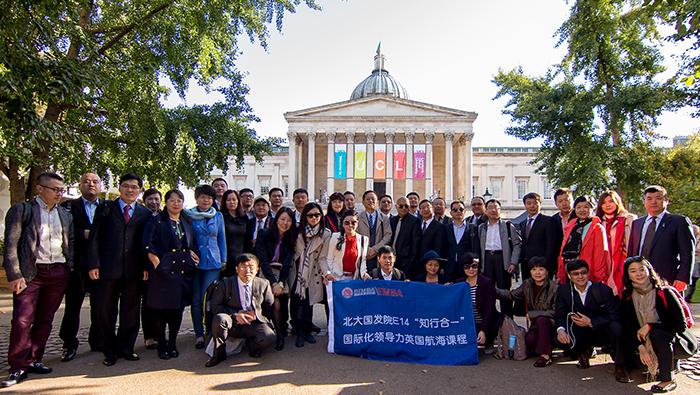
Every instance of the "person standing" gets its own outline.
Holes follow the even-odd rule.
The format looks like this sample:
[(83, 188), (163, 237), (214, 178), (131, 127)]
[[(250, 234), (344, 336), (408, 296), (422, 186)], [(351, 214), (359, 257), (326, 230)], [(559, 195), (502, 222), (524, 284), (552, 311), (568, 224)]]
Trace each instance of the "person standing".
[(145, 190), (142, 196), (142, 198), (144, 205), (154, 216), (158, 215), (161, 211), (162, 195), (158, 189), (154, 188), (150, 188)]
[[(128, 172), (119, 179), (119, 197), (115, 200), (106, 202), (98, 207), (89, 241), (88, 254), (88, 272), (91, 279), (96, 281), (94, 301), (97, 306), (97, 320), (101, 343), (100, 348), (105, 357), (103, 363), (106, 367), (114, 365), (119, 357), (132, 361), (138, 360), (139, 356), (134, 351), (134, 346), (139, 330), (139, 318), (142, 283), (148, 274), (145, 270), (146, 258), (141, 244), (145, 225), (152, 216), (150, 211), (136, 202), (143, 185), (141, 178)], [(119, 318), (119, 326), (116, 334), (117, 311)]]
[(471, 253), (475, 258), (480, 256), (480, 250), (477, 227), (465, 221), (464, 216), (466, 209), (465, 204), (461, 201), (453, 201), (450, 206), (450, 210), (452, 214), (452, 222), (447, 226), (446, 233), (447, 246), (445, 274), (454, 279), (464, 276), (464, 271), (459, 262), (464, 255)]
[(241, 205), (245, 215), (249, 218), (254, 218), (254, 212), (253, 208), (254, 202), (254, 192), (249, 188), (243, 188), (239, 190), (239, 194)]
[(444, 199), (440, 197), (436, 197), (432, 202), (434, 214), (436, 220), (444, 225), (449, 225), (453, 222), (450, 216), (446, 214), (446, 203)]
[(396, 260), (395, 265), (397, 269), (402, 271), (405, 275), (411, 275), (413, 269), (414, 261), (419, 258), (416, 257), (419, 244), (419, 237), (420, 221), (415, 217), (409, 213), (409, 203), (407, 197), (401, 197), (396, 201), (397, 215), (390, 219), (390, 223), (392, 231), (392, 236), (389, 244), (394, 250), (396, 254)]
[(421, 216), (419, 210), (419, 206), (420, 198), (419, 194), (414, 191), (409, 193), (406, 196), (408, 200), (409, 204), (409, 213), (415, 217), (418, 218), (422, 217)]
[(658, 274), (676, 288), (679, 292), (683, 292), (689, 283), (695, 262), (695, 239), (691, 229), (691, 222), (687, 217), (670, 213), (666, 210), (669, 202), (667, 190), (663, 186), (654, 185), (647, 187), (644, 191), (644, 205), (648, 215), (638, 219), (633, 222), (628, 249), (629, 254), (638, 254), (648, 259)]
[[(158, 333), (157, 328), (157, 324), (155, 320), (155, 313), (151, 310), (146, 302), (147, 298), (147, 283), (144, 282), (142, 291), (141, 312), (141, 321), (145, 347), (150, 350), (157, 348), (156, 338)], [(161, 211), (162, 194), (157, 188), (149, 188), (143, 192), (142, 198), (145, 207), (150, 210), (153, 216), (157, 216)]]
[(343, 231), (341, 215), (346, 210), (343, 196), (340, 192), (335, 192), (330, 195), (328, 205), (324, 219), (325, 227), (329, 229), (332, 233), (341, 232)]
[(369, 245), (367, 256), (367, 270), (370, 271), (377, 267), (376, 255), (379, 248), (389, 243), (392, 233), (388, 217), (376, 209), (378, 201), (377, 195), (373, 190), (368, 190), (363, 195), (362, 201), (365, 211), (360, 214), (357, 232), (362, 235), (368, 237)]
[(324, 284), (330, 281), (343, 280), (348, 280), (369, 279), (370, 277), (366, 268), (366, 260), (368, 245), (368, 238), (356, 232), (359, 220), (358, 213), (352, 210), (348, 210), (343, 213), (342, 223), (344, 228), (344, 233), (337, 232), (332, 234), (327, 251), (326, 259), (321, 259), (320, 262), (321, 269), (324, 274)]
[(351, 191), (348, 190), (343, 193), (344, 199), (344, 203), (347, 210), (354, 210), (355, 208), (355, 194)]
[(556, 190), (553, 197), (556, 206), (560, 211), (552, 216), (553, 225), (555, 233), (555, 245), (560, 246), (564, 237), (564, 229), (568, 222), (576, 216), (572, 215), (573, 211), (573, 195), (571, 190), (567, 188), (561, 188)]
[(247, 252), (254, 252), (257, 239), (263, 230), (268, 229), (273, 220), (270, 215), (270, 205), (267, 199), (263, 196), (259, 196), (254, 200), (253, 210), (254, 216), (248, 220), (247, 228), (248, 236), (247, 234), (248, 245)]
[(293, 203), (295, 208), (294, 212), (295, 226), (298, 226), (301, 220), (301, 213), (308, 202), (308, 192), (303, 188), (297, 188), (293, 193)]
[(284, 193), (282, 189), (278, 187), (274, 187), (269, 190), (268, 194), (270, 203), (270, 214), (271, 218), (274, 218), (279, 209), (283, 206), (284, 198)]
[(528, 268), (528, 264), (533, 257), (542, 257), (546, 260), (548, 275), (552, 278), (556, 277), (558, 248), (561, 244), (556, 244), (556, 234), (551, 217), (541, 213), (542, 198), (538, 193), (530, 192), (522, 198), (527, 214), (527, 218), (519, 224), (519, 228), (522, 239), (522, 244), (520, 260), (520, 264), (523, 280), (530, 277), (530, 271)]
[[(429, 200), (425, 199), (420, 202), (419, 207), (420, 212), (418, 245), (416, 253), (416, 259), (413, 264), (412, 270), (408, 274), (410, 279), (414, 279), (425, 272), (424, 264), (421, 259), (430, 251), (435, 251), (439, 257), (445, 256), (446, 234), (446, 226), (438, 222), (434, 218), (433, 206)], [(439, 269), (444, 272), (444, 266)]]
[(63, 180), (60, 176), (54, 173), (42, 173), (37, 178), (37, 196), (30, 202), (17, 203), (8, 210), (5, 220), (5, 241), (3, 265), (9, 282), (8, 286), (13, 293), (13, 307), (8, 352), (9, 376), (0, 383), (0, 387), (9, 387), (19, 383), (27, 378), (28, 373), (45, 374), (51, 373), (52, 369), (43, 364), (44, 351), (50, 334), (55, 313), (61, 303), (68, 283), (73, 262), (73, 220), (71, 214), (65, 208), (58, 205), (65, 190)]
[(470, 203), (470, 207), (473, 215), (468, 216), (466, 219), (467, 222), (477, 227), (488, 220), (485, 214), (485, 201), (483, 197), (479, 196), (475, 196)]
[(81, 197), (63, 203), (62, 206), (70, 211), (73, 219), (74, 257), (74, 264), (66, 291), (64, 312), (60, 328), (59, 335), (63, 342), (61, 361), (65, 362), (73, 360), (76, 356), (79, 343), (77, 336), (80, 326), (80, 314), (86, 293), (90, 293), (90, 313), (91, 321), (88, 340), (91, 350), (95, 351), (99, 350), (99, 336), (97, 332), (96, 307), (94, 301), (94, 291), (91, 291), (92, 283), (88, 276), (86, 265), (87, 259), (88, 241), (97, 208), (104, 200), (98, 197), (103, 186), (100, 177), (93, 173), (84, 173), (79, 180), (79, 189), (81, 193)]
[(380, 211), (390, 219), (393, 217), (392, 213), (393, 204), (393, 200), (391, 196), (387, 194), (383, 194), (379, 199), (379, 205)]
[(615, 191), (610, 190), (602, 193), (599, 198), (596, 210), (596, 216), (601, 219), (602, 223), (605, 227), (606, 231), (608, 247), (611, 255), (611, 271), (608, 284), (613, 290), (616, 295), (621, 295), (624, 287), (622, 282), (624, 262), (627, 257), (627, 249), (633, 221), (637, 219), (636, 215), (630, 213), (626, 210), (620, 197)]
[[(224, 194), (222, 200), (224, 206), (221, 211), (223, 215), (226, 239), (227, 253), (227, 257), (226, 262), (234, 262), (236, 257), (250, 249), (249, 242), (247, 238), (248, 232), (248, 219), (243, 212), (237, 192), (233, 190), (227, 190)], [(236, 276), (235, 267), (229, 266), (220, 273), (221, 277), (227, 277)]]
[(215, 191), (216, 196), (214, 200), (213, 207), (217, 210), (221, 211), (223, 207), (223, 196), (224, 192), (229, 188), (225, 179), (220, 177), (214, 179), (211, 184)]

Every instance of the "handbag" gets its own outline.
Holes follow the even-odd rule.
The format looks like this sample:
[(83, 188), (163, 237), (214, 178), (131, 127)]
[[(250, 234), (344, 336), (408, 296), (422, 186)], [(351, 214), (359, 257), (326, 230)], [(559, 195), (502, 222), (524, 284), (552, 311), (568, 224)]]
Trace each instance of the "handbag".
[(525, 339), (525, 329), (519, 326), (512, 318), (505, 316), (503, 322), (500, 326), (496, 340), (497, 348), (497, 352), (493, 355), (497, 359), (509, 359), (518, 360), (518, 361), (527, 359), (527, 355)]
[[(278, 262), (273, 262), (269, 264), (272, 271), (277, 278), (279, 278), (281, 272), (282, 266), (282, 264)], [(287, 282), (283, 282), (283, 287), (282, 294), (286, 295), (289, 294), (289, 286)]]

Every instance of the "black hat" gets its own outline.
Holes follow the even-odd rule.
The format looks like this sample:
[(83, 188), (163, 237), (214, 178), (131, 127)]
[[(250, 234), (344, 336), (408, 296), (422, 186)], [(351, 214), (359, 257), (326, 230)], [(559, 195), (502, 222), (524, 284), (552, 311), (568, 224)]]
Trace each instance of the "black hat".
[(421, 265), (425, 265), (427, 261), (431, 260), (435, 260), (438, 261), (441, 267), (447, 262), (447, 260), (443, 258), (441, 258), (437, 252), (433, 250), (429, 250), (423, 256), (421, 261)]

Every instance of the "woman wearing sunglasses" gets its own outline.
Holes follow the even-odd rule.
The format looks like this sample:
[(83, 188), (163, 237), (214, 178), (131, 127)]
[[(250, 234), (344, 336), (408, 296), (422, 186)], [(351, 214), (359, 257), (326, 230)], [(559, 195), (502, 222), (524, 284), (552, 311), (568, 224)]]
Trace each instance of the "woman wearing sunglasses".
[(369, 242), (368, 237), (361, 235), (356, 232), (358, 223), (358, 213), (353, 210), (348, 210), (343, 213), (342, 220), (342, 225), (344, 230), (344, 234), (337, 232), (332, 234), (327, 251), (326, 259), (321, 261), (321, 269), (325, 274), (324, 278), (325, 282), (341, 280), (362, 279), (370, 279), (366, 266), (366, 258)]

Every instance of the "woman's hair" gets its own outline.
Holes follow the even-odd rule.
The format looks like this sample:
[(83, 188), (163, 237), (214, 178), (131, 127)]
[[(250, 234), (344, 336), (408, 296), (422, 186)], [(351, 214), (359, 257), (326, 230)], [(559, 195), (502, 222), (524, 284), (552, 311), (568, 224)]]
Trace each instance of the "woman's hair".
[(624, 291), (623, 296), (629, 296), (633, 290), (632, 281), (629, 276), (628, 270), (631, 264), (635, 263), (639, 263), (649, 271), (649, 279), (653, 287), (657, 289), (661, 289), (669, 284), (666, 281), (662, 279), (654, 269), (649, 261), (642, 256), (633, 256), (626, 259), (624, 263), (622, 282), (624, 286)]
[(629, 213), (625, 208), (621, 198), (617, 192), (612, 190), (609, 190), (602, 192), (598, 200), (595, 215), (604, 220), (605, 214), (602, 208), (604, 202), (607, 197), (610, 197), (615, 204), (616, 204), (617, 208), (614, 214), (617, 216)]
[(308, 202), (304, 207), (301, 213), (301, 217), (298, 229), (301, 234), (303, 239), (305, 243), (307, 242), (306, 231), (306, 225), (308, 225), (308, 220), (307, 215), (311, 210), (316, 209), (319, 211), (319, 225), (321, 228), (318, 234), (322, 235), (325, 230), (323, 222), (323, 212), (321, 207), (318, 203), (314, 202)]
[(224, 218), (233, 218), (228, 209), (226, 205), (226, 201), (231, 194), (235, 195), (238, 201), (238, 204), (235, 210), (235, 216), (239, 218), (245, 216), (243, 211), (239, 194), (234, 190), (230, 190), (225, 191), (222, 197), (221, 207), (220, 208)]
[[(341, 226), (343, 226), (343, 224), (344, 220), (348, 217), (353, 217), (358, 218), (358, 213), (354, 210), (350, 209), (343, 211), (341, 218)], [(344, 235), (341, 232), (340, 237), (340, 239), (336, 245), (336, 250), (341, 250), (345, 239)]]
[(583, 195), (576, 198), (572, 207), (575, 211), (575, 207), (580, 203), (584, 202), (589, 204), (591, 208), (595, 208), (596, 204), (593, 198), (590, 196)]
[(458, 266), (464, 268), (464, 267), (472, 264), (476, 258), (475, 254), (471, 252), (468, 252), (460, 257), (458, 261)]
[(197, 198), (202, 195), (206, 195), (210, 196), (214, 201), (216, 198), (216, 192), (212, 186), (207, 184), (203, 184), (198, 186), (195, 188), (195, 198)]
[(176, 189), (172, 189), (166, 192), (164, 200), (167, 202), (167, 201), (173, 194), (177, 195), (180, 199), (184, 201), (184, 195), (180, 190)]
[(289, 230), (282, 236), (282, 244), (286, 245), (292, 248), (294, 248), (296, 233), (295, 217), (293, 212), (290, 208), (286, 207), (281, 207), (277, 212), (270, 226), (270, 231), (274, 241), (276, 242), (280, 240), (280, 235), (279, 230), (277, 224), (282, 215), (288, 215), (291, 220), (291, 226)]
[(333, 201), (337, 200), (342, 202), (343, 204), (340, 213), (342, 213), (347, 210), (346, 209), (344, 202), (344, 195), (338, 192), (335, 192), (329, 196), (329, 201), (326, 212), (328, 216), (329, 215), (334, 212), (332, 204)]

